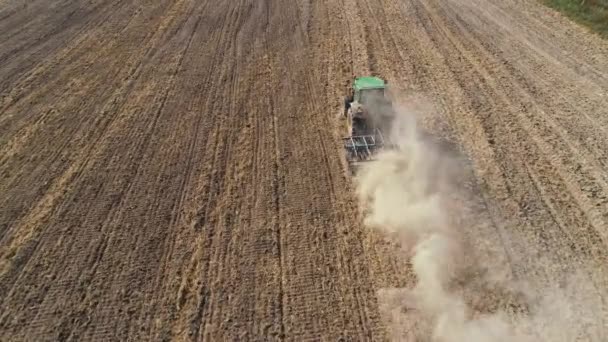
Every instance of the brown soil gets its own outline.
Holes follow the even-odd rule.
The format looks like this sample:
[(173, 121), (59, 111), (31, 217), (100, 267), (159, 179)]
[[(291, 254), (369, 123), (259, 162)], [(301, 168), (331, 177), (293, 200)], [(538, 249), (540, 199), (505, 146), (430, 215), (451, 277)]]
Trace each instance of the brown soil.
[[(565, 270), (583, 270), (604, 301), (608, 285), (608, 45), (538, 3), (518, 0), (442, 0), (216, 1), (0, 0), (0, 293), (0, 329), (2, 340), (290, 340), (385, 339), (387, 334), (378, 309), (377, 288), (407, 284), (410, 276), (398, 258), (390, 256), (395, 247), (361, 226), (350, 180), (345, 176), (336, 118), (352, 76), (372, 73), (382, 75), (401, 91), (421, 94), (432, 101), (438, 115), (427, 127), (456, 141), (471, 158), (487, 226), (488, 240), (516, 234), (523, 243), (503, 242), (506, 255), (530, 257), (520, 275), (541, 274), (548, 279)], [(523, 246), (539, 246), (550, 261), (538, 264)]]

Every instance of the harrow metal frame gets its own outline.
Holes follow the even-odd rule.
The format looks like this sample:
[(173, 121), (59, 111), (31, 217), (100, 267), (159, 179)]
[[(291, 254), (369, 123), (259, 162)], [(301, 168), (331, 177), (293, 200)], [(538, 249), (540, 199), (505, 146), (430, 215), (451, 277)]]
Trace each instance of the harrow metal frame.
[(374, 132), (376, 134), (365, 135), (351, 136), (343, 139), (345, 148), (349, 154), (349, 160), (356, 161), (361, 161), (368, 160), (375, 154), (377, 150), (382, 149), (385, 145), (384, 137), (379, 129), (375, 127)]

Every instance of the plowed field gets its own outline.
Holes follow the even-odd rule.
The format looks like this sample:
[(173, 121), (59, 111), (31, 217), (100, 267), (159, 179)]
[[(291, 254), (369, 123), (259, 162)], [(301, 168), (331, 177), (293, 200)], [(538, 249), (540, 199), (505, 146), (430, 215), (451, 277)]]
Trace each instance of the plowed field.
[[(470, 157), (483, 225), (480, 236), (500, 242), (518, 275), (552, 282), (575, 269), (591, 284), (587, 294), (601, 305), (605, 325), (608, 289), (608, 44), (534, 1), (514, 0), (364, 0), (292, 1), (0, 0), (0, 341), (105, 340), (338, 340), (384, 340), (390, 335), (379, 308), (378, 288), (408, 284), (411, 277), (382, 237), (362, 226), (351, 181), (344, 171), (336, 117), (353, 76), (379, 73), (401, 92), (422, 95), (433, 104), (434, 117), (426, 128), (455, 142)], [(542, 264), (528, 246), (533, 246), (547, 258)]]

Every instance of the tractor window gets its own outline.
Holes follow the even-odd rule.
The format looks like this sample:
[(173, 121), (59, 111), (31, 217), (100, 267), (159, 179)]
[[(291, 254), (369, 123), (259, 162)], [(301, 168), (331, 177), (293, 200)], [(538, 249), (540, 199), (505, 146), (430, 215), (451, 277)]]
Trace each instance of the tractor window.
[(384, 97), (384, 89), (366, 89), (361, 91), (361, 103), (364, 104), (369, 104), (370, 102), (374, 102), (378, 101)]

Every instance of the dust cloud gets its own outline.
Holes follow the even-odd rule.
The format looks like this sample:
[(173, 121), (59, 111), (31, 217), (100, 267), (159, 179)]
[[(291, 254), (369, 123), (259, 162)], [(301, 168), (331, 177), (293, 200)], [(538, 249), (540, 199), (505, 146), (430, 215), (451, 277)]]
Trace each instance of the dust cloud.
[(532, 287), (505, 274), (505, 261), (483, 255), (461, 225), (451, 217), (455, 209), (451, 203), (454, 193), (460, 191), (455, 183), (458, 165), (455, 157), (441, 148), (432, 140), (423, 135), (417, 125), (417, 112), (401, 104), (395, 104), (391, 124), (390, 139), (395, 147), (378, 154), (377, 161), (361, 169), (356, 179), (358, 194), (367, 227), (380, 230), (388, 236), (396, 236), (410, 263), (402, 267), (411, 267), (415, 276), (415, 284), (410, 288), (381, 289), (379, 293), (380, 306), (392, 339), (398, 341), (476, 342), (529, 341), (574, 341), (584, 336), (584, 340), (599, 341), (601, 336), (599, 328), (593, 328), (593, 322), (583, 322), (585, 317), (592, 317), (592, 299), (583, 299), (584, 276), (572, 279), (564, 286)]

